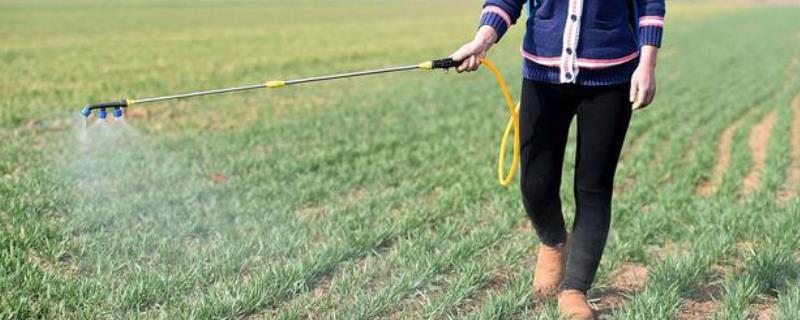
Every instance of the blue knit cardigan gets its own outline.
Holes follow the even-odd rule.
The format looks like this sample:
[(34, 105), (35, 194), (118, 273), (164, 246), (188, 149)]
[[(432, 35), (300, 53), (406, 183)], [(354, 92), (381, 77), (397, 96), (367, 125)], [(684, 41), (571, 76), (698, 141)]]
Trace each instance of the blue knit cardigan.
[[(628, 82), (637, 66), (640, 48), (645, 45), (660, 47), (664, 25), (665, 5), (664, 0), (534, 0), (530, 8), (531, 12), (527, 21), (525, 38), (521, 51), (524, 58), (523, 75), (526, 79), (555, 83), (572, 83), (591, 86), (613, 85)], [(480, 25), (489, 25), (497, 32), (499, 41), (511, 25), (516, 23), (527, 0), (486, 0), (481, 14)]]

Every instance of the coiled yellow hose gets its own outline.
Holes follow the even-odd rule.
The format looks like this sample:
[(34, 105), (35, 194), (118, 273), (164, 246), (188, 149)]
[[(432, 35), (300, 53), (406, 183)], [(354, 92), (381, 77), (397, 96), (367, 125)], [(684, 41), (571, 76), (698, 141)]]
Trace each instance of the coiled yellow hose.
[[(507, 86), (501, 73), (494, 63), (486, 58), (481, 58), (480, 61), (495, 77), (500, 87), (510, 114), (510, 117), (501, 141), (498, 160), (498, 178), (501, 185), (508, 187), (513, 180), (519, 165), (520, 159), (520, 149), (519, 116), (518, 116), (520, 105), (516, 103), (516, 108)], [(514, 133), (513, 152), (513, 157), (511, 167), (507, 173), (505, 169), (506, 156), (509, 138), (511, 134), (512, 128)]]

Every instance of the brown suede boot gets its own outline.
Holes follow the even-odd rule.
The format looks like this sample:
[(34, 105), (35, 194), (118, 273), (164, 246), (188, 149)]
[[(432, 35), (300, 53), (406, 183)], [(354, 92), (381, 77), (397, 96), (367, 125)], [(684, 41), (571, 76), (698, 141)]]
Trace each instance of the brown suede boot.
[(585, 294), (577, 290), (564, 290), (558, 296), (558, 305), (561, 313), (566, 319), (573, 320), (591, 320), (595, 319), (592, 309), (588, 303)]
[(566, 242), (555, 247), (553, 247), (541, 244), (538, 251), (537, 260), (534, 272), (533, 285), (534, 296), (540, 299), (555, 297), (559, 286), (565, 272), (569, 237)]

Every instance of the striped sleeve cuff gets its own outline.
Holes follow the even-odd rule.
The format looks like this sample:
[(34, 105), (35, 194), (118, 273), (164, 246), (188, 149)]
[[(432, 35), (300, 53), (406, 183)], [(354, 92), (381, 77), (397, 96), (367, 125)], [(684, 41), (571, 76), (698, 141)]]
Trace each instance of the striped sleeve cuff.
[(649, 26), (640, 27), (640, 46), (651, 45), (649, 46), (661, 47), (662, 38), (663, 34), (663, 28), (661, 27)]
[(497, 41), (499, 42), (508, 29), (511, 24), (511, 19), (509, 15), (502, 9), (498, 7), (494, 6), (488, 6), (483, 9), (481, 16), (480, 22), (480, 26), (488, 25), (492, 27), (496, 31), (497, 35)]
[(639, 30), (640, 46), (649, 45), (659, 47), (661, 46), (662, 38), (663, 34), (664, 20), (663, 16), (644, 16), (639, 19)]

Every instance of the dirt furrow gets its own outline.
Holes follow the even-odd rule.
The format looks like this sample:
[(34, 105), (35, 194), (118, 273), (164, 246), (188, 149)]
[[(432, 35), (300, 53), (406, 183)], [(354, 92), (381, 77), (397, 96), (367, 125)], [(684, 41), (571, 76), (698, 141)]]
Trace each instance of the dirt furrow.
[(772, 319), (773, 314), (775, 310), (774, 309), (777, 302), (775, 298), (765, 298), (758, 301), (750, 306), (749, 310), (749, 314), (747, 319), (760, 320), (767, 320)]
[(719, 282), (702, 285), (693, 291), (676, 317), (676, 319), (681, 320), (710, 319), (719, 309), (721, 296), (723, 290)]
[(800, 93), (795, 96), (792, 102), (791, 107), (793, 115), (793, 119), (791, 128), (790, 147), (790, 163), (786, 175), (786, 182), (783, 190), (778, 195), (778, 202), (784, 202), (796, 196), (797, 190), (800, 185)]
[(763, 118), (751, 131), (749, 142), (750, 151), (752, 156), (752, 165), (749, 172), (743, 182), (742, 190), (744, 195), (750, 195), (761, 185), (762, 175), (766, 163), (768, 152), (769, 142), (777, 117), (777, 112), (773, 111)]
[(606, 286), (599, 288), (597, 296), (591, 299), (590, 302), (596, 310), (599, 319), (606, 319), (612, 316), (612, 313), (624, 306), (630, 296), (644, 288), (647, 282), (648, 268), (642, 264), (634, 263), (625, 263), (620, 266), (618, 270), (610, 276)]
[(725, 128), (720, 136), (718, 146), (718, 156), (717, 161), (713, 170), (711, 178), (704, 182), (696, 188), (696, 194), (703, 196), (710, 196), (715, 194), (725, 175), (732, 161), (733, 138), (736, 131), (741, 124), (750, 114), (754, 108), (750, 108), (750, 110), (738, 118), (729, 126)]

